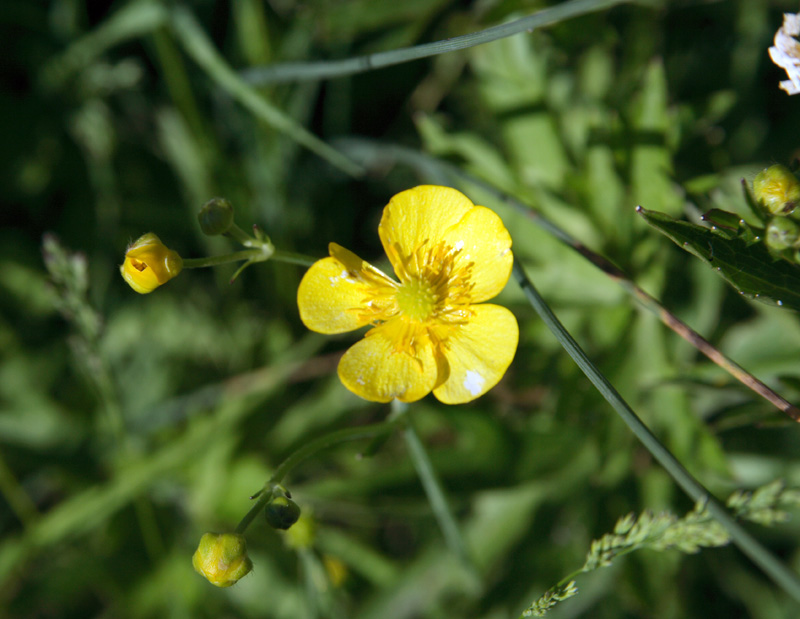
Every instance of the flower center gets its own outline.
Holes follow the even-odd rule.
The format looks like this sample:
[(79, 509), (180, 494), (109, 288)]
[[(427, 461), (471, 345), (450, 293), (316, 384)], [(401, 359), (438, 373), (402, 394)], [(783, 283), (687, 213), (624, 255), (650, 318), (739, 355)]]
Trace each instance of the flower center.
[(416, 278), (412, 278), (402, 284), (397, 290), (396, 295), (396, 301), (401, 313), (414, 321), (423, 322), (433, 316), (437, 301), (437, 296), (431, 283), (425, 279)]

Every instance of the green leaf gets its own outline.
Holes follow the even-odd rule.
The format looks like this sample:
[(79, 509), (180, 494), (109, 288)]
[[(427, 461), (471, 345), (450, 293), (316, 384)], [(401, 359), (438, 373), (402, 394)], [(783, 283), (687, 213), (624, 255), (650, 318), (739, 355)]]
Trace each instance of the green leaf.
[(742, 294), (765, 303), (800, 310), (800, 268), (784, 260), (773, 258), (763, 243), (752, 243), (730, 232), (700, 226), (689, 222), (676, 220), (665, 214), (638, 207), (637, 211), (652, 226), (683, 248), (707, 263)]

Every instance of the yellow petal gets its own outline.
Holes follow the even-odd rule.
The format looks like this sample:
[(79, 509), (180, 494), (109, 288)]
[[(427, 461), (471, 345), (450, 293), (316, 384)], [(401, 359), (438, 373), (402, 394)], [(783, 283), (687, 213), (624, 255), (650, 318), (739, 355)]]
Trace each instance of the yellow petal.
[(446, 230), (459, 222), (466, 213), (474, 207), (473, 203), (460, 192), (452, 188), (439, 186), (423, 185), (402, 192), (394, 196), (384, 209), (379, 228), (379, 234), (384, 248), (393, 266), (397, 270), (397, 257), (394, 245), (398, 243), (400, 253), (404, 256), (409, 256), (427, 239), (431, 245), (436, 245)]
[(387, 285), (393, 286), (394, 282), (384, 273), (349, 250), (335, 243), (329, 243), (329, 250), (330, 256), (336, 259), (350, 272), (351, 276), (365, 283), (371, 283), (381, 287)]
[(453, 404), (468, 402), (482, 395), (498, 383), (513, 359), (518, 343), (518, 326), (514, 315), (506, 308), (490, 304), (484, 304), (471, 307), (474, 314), (467, 324), (462, 326), (448, 338), (445, 354), (449, 363), (450, 371), (448, 379), (440, 386), (434, 389), (434, 394), (442, 403)]
[(128, 285), (136, 292), (140, 294), (146, 294), (151, 292), (157, 288), (160, 284), (156, 275), (152, 269), (148, 268), (141, 270), (141, 262), (134, 263), (131, 258), (126, 258), (120, 269), (120, 273)]
[(183, 263), (181, 257), (174, 251), (167, 248), (154, 233), (147, 233), (128, 246), (124, 262), (120, 269), (121, 274), (127, 283), (137, 292), (141, 294), (146, 294), (175, 277), (181, 272)]
[(354, 330), (368, 323), (359, 310), (366, 295), (365, 284), (352, 275), (340, 261), (330, 256), (318, 261), (311, 266), (302, 279), (298, 291), (298, 306), (301, 319), (309, 330), (327, 334), (341, 333)]
[(462, 268), (473, 262), (470, 281), (473, 285), (470, 295), (472, 303), (478, 303), (493, 298), (501, 291), (509, 279), (513, 264), (513, 255), (510, 248), (512, 243), (510, 235), (498, 215), (486, 207), (477, 206), (472, 209), (454, 226), (445, 231), (441, 238), (449, 245), (460, 250), (454, 260), (456, 268)]
[(419, 400), (429, 393), (436, 383), (438, 373), (437, 364), (434, 358), (432, 345), (428, 344), (417, 348), (416, 356), (395, 352), (395, 347), (384, 325), (371, 330), (364, 339), (358, 342), (347, 351), (340, 361), (338, 371), (340, 379), (347, 388), (357, 395), (367, 400), (379, 402), (388, 402), (395, 398), (401, 401), (408, 402)]

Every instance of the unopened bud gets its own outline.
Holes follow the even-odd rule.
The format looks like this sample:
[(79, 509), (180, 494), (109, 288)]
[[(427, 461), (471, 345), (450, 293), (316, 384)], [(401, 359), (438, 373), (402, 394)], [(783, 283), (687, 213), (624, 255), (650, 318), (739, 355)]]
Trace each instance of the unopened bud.
[(768, 210), (773, 215), (785, 216), (791, 214), (800, 199), (800, 182), (794, 174), (787, 168), (781, 165), (774, 165), (758, 173), (753, 182), (753, 192), (756, 200)]
[(265, 509), (265, 514), (267, 522), (273, 528), (284, 530), (288, 529), (295, 524), (300, 516), (300, 508), (296, 503), (286, 496), (277, 496), (268, 503)]
[(198, 221), (203, 233), (210, 236), (220, 235), (225, 233), (234, 224), (234, 215), (233, 208), (230, 202), (223, 198), (213, 198), (203, 205), (198, 214)]
[(128, 246), (125, 256), (125, 260), (120, 269), (121, 274), (127, 283), (137, 292), (141, 294), (149, 293), (176, 276), (181, 272), (183, 265), (182, 259), (178, 253), (167, 248), (154, 233), (147, 233)]
[(800, 238), (800, 225), (790, 219), (783, 217), (776, 217), (771, 219), (766, 228), (766, 244), (773, 249), (780, 251), (794, 246)]
[(230, 587), (252, 570), (252, 563), (247, 554), (245, 538), (241, 534), (231, 533), (218, 534), (214, 533), (205, 533), (202, 537), (198, 547), (192, 558), (192, 562), (195, 570), (206, 578), (211, 583), (219, 587)]

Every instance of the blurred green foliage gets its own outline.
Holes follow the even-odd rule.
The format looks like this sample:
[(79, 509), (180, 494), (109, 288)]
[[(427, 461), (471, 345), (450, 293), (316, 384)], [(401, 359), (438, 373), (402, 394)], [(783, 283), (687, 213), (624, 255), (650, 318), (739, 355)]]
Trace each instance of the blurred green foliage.
[[(234, 266), (187, 272), (149, 296), (135, 295), (117, 274), (127, 242), (151, 230), (187, 258), (231, 251), (229, 240), (202, 236), (195, 212), (214, 195), (232, 201), (239, 226), (261, 225), (279, 249), (322, 256), (332, 240), (370, 259), (381, 254), (376, 230), (381, 208), (396, 191), (439, 180), (375, 159), (366, 178), (351, 178), (276, 129), (187, 55), (170, 20), (173, 3), (8, 0), (0, 8), (4, 41), (0, 245), (0, 617), (515, 618), (559, 578), (582, 563), (591, 544), (625, 514), (650, 509), (685, 513), (692, 504), (627, 431), (510, 284), (501, 299), (520, 320), (521, 341), (516, 360), (501, 385), (471, 405), (448, 408), (428, 398), (410, 410), (454, 509), (476, 567), (477, 578), (447, 550), (400, 436), (392, 436), (372, 457), (355, 458), (367, 445), (345, 444), (305, 463), (285, 482), (312, 523), (313, 544), (299, 547), (258, 519), (246, 533), (254, 571), (231, 589), (217, 590), (192, 571), (191, 555), (204, 531), (232, 531), (271, 472), (291, 451), (330, 430), (384, 420), (389, 409), (359, 400), (339, 385), (334, 367), (350, 338), (324, 340), (303, 331), (294, 299), (302, 268), (280, 264), (255, 265), (229, 286)], [(678, 316), (791, 401), (800, 402), (800, 323), (787, 310), (749, 303), (698, 261), (678, 249), (634, 215), (635, 205), (693, 220), (710, 208), (746, 213), (739, 182), (772, 162), (786, 163), (799, 152), (800, 102), (777, 89), (782, 76), (766, 54), (783, 12), (798, 8), (789, 1), (732, 0), (713, 3), (657, 1), (626, 5), (472, 49), (336, 80), (244, 88), (328, 145), (355, 135), (415, 146), (449, 160), (531, 204), (582, 242), (613, 260)], [(719, 496), (781, 478), (800, 486), (798, 429), (637, 306), (616, 283), (526, 219), (465, 182), (469, 197), (500, 212), (512, 234), (516, 252), (568, 328), (639, 414), (684, 464)], [(208, 0), (185, 4), (229, 66), (238, 70), (270, 62), (348, 57), (470, 33), (546, 6), (534, 0), (448, 2)], [(793, 617), (797, 607), (732, 547), (683, 557), (672, 551), (635, 553), (577, 581), (581, 594), (553, 609), (552, 617)], [(798, 569), (798, 520), (752, 531), (782, 559)], [(332, 579), (331, 558), (347, 568)]]

